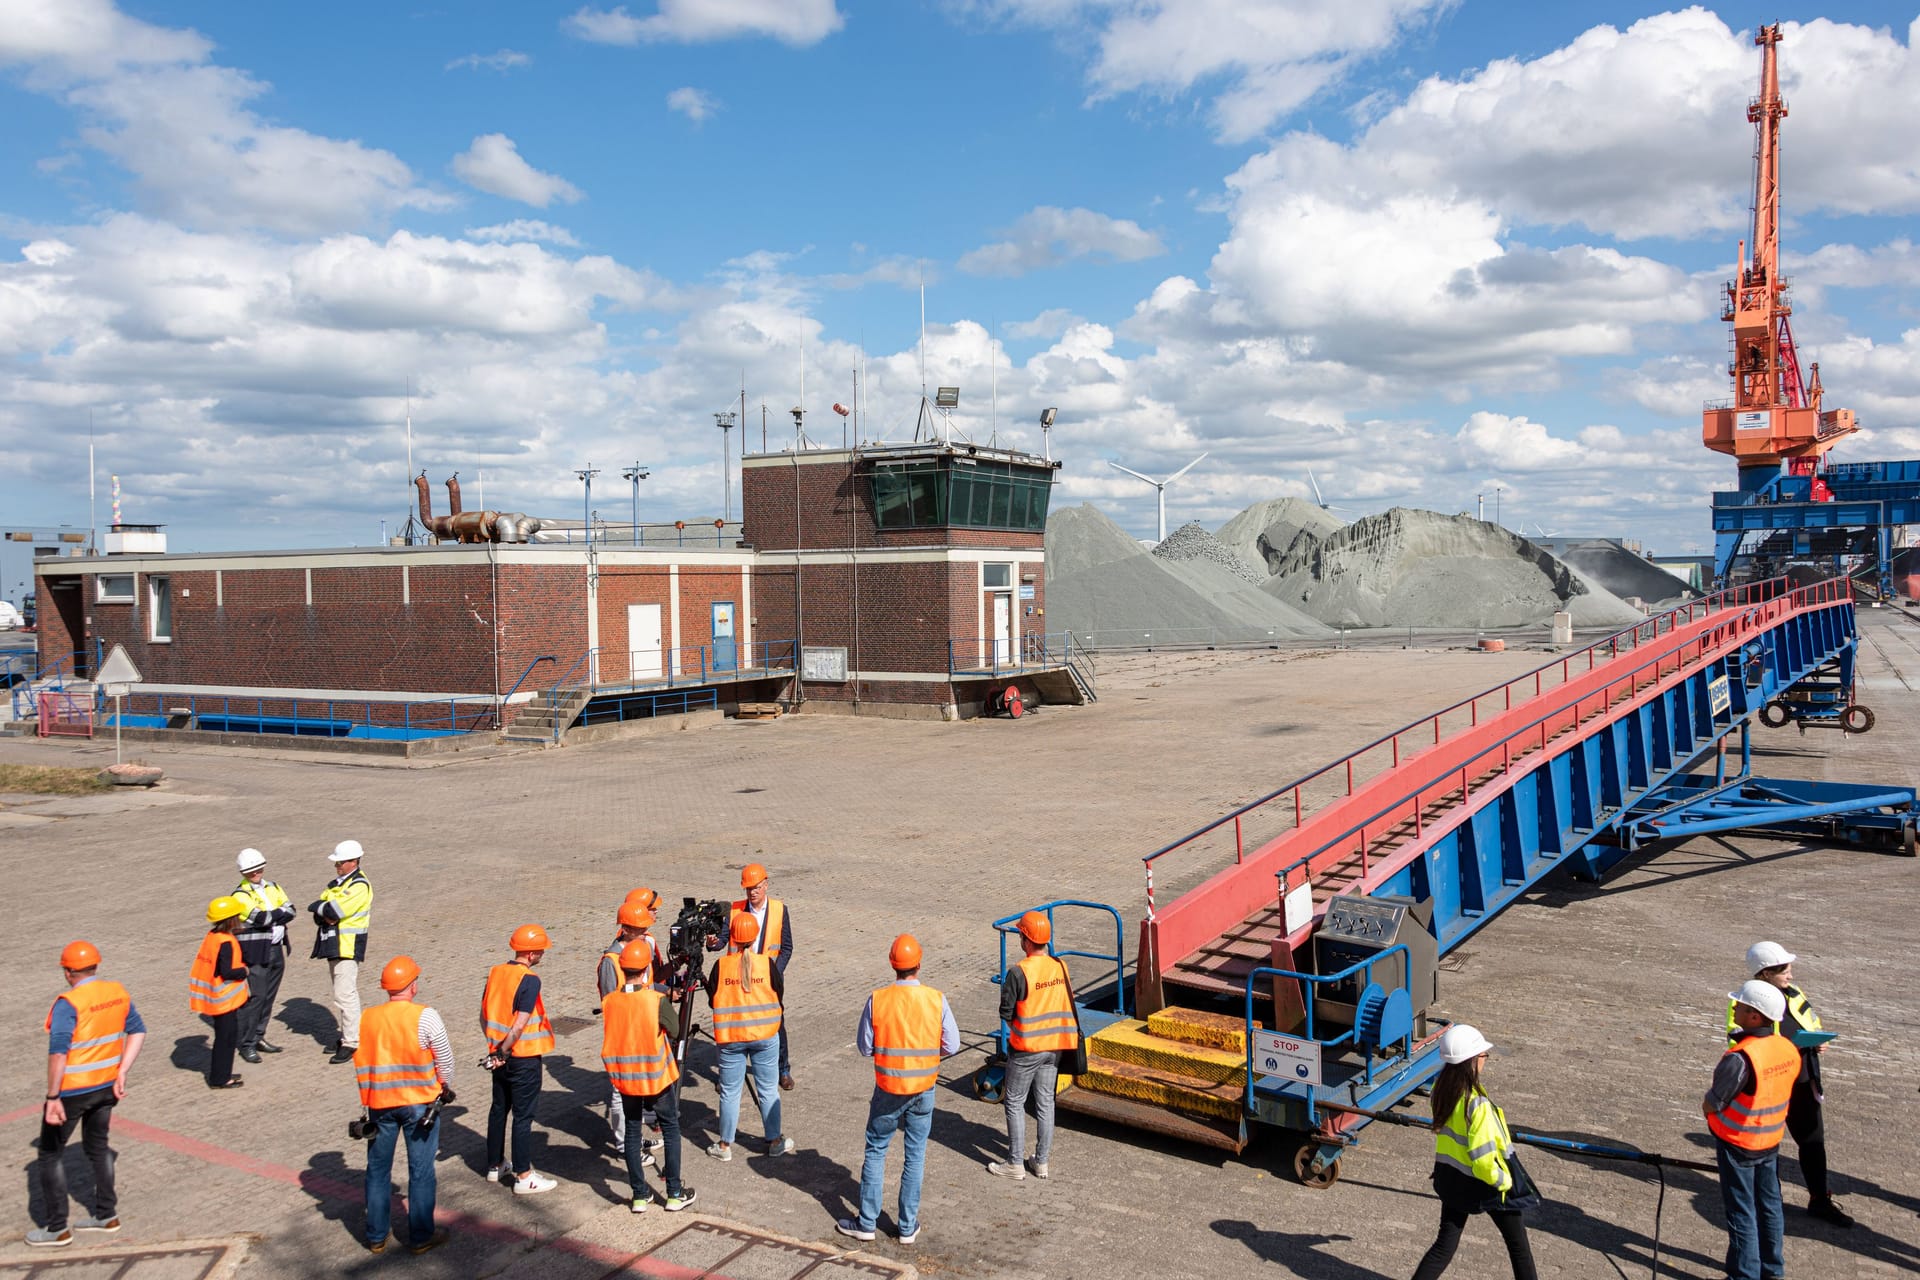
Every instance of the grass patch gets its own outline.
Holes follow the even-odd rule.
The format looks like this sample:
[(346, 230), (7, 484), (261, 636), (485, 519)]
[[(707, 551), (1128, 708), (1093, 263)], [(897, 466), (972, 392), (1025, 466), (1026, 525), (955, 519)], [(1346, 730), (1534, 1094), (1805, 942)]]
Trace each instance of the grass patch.
[(69, 796), (102, 793), (113, 789), (112, 784), (100, 779), (98, 769), (86, 768), (0, 764), (0, 793), (26, 793)]

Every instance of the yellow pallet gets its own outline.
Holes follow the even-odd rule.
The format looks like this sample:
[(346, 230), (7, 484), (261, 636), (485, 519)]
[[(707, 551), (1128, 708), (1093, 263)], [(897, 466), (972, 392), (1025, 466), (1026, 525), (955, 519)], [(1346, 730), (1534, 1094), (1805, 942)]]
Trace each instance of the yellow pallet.
[(1170, 1039), (1150, 1033), (1148, 1023), (1128, 1020), (1115, 1023), (1089, 1038), (1089, 1053), (1098, 1058), (1185, 1076), (1213, 1083), (1244, 1083), (1246, 1063), (1243, 1054)]
[(1242, 1107), (1242, 1086), (1213, 1083), (1181, 1075), (1104, 1059), (1094, 1059), (1089, 1061), (1089, 1071), (1076, 1080), (1079, 1088), (1135, 1101), (1157, 1105), (1196, 1115), (1228, 1120), (1238, 1120)]

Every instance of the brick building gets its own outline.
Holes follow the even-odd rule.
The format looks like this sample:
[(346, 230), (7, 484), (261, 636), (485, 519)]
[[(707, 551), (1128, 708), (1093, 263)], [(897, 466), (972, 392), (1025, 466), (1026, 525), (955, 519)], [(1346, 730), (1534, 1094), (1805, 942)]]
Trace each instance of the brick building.
[(1079, 697), (1044, 632), (1044, 528), (1054, 464), (1026, 455), (959, 443), (757, 454), (742, 459), (740, 537), (701, 547), (629, 545), (617, 529), (610, 540), (573, 541), (206, 554), (133, 553), (45, 563), (37, 567), (40, 667), (83, 677), (111, 646), (123, 645), (144, 677), (138, 692), (160, 699), (272, 699), (272, 714), (310, 715), (300, 702), (365, 700), (389, 723), (407, 703), (449, 702), (453, 727), (507, 720), (539, 690), (559, 685), (600, 699), (664, 688), (713, 688), (718, 704), (775, 699), (814, 709), (941, 717), (975, 714), (1011, 684), (1029, 700)]

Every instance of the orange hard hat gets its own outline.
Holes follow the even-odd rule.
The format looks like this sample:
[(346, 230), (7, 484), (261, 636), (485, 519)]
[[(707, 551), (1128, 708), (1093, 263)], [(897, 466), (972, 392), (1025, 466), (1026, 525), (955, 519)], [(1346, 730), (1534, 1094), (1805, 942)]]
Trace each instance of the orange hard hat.
[(893, 941), (889, 953), (890, 964), (897, 972), (919, 968), (922, 958), (922, 949), (916, 938), (910, 934), (901, 934)]
[(619, 962), (621, 969), (627, 972), (644, 972), (651, 968), (654, 956), (653, 948), (646, 939), (634, 939), (626, 944), (621, 952)]
[(623, 904), (618, 913), (618, 923), (624, 927), (648, 928), (655, 923), (655, 914), (649, 907), (635, 900), (630, 900)]
[(640, 887), (629, 892), (624, 900), (625, 903), (637, 903), (650, 909), (657, 908), (660, 902), (660, 896), (650, 888)]
[(755, 863), (743, 867), (741, 874), (741, 885), (743, 889), (750, 889), (768, 880), (768, 872), (764, 865)]
[(511, 936), (510, 945), (515, 952), (545, 951), (551, 947), (550, 940), (545, 930), (537, 924), (527, 924), (516, 929)]
[(420, 973), (419, 965), (410, 957), (403, 955), (391, 959), (382, 970), (379, 981), (382, 989), (390, 993), (401, 991), (416, 981)]
[(60, 954), (60, 963), (62, 968), (68, 970), (82, 970), (99, 966), (101, 959), (99, 951), (89, 942), (76, 940), (64, 947)]
[(755, 942), (760, 930), (759, 923), (751, 913), (743, 911), (735, 911), (732, 916), (730, 926), (730, 936), (733, 943), (743, 947)]
[(1038, 945), (1048, 944), (1051, 937), (1051, 926), (1049, 918), (1041, 911), (1027, 911), (1021, 916), (1017, 929), (1023, 937)]

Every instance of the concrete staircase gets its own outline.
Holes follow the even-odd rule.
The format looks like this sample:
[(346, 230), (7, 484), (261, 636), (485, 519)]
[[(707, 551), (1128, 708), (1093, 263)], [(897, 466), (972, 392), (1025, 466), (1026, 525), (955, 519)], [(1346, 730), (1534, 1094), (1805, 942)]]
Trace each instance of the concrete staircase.
[(560, 691), (556, 697), (553, 691), (541, 691), (529, 702), (522, 706), (502, 736), (506, 741), (552, 742), (565, 734), (591, 699), (593, 693), (588, 689), (568, 689)]
[(1056, 1100), (1062, 1109), (1144, 1128), (1238, 1153), (1246, 1143), (1243, 1109), (1247, 1047), (1244, 1020), (1226, 1014), (1167, 1007), (1142, 1020), (1119, 1019), (1087, 1038), (1088, 1071)]

